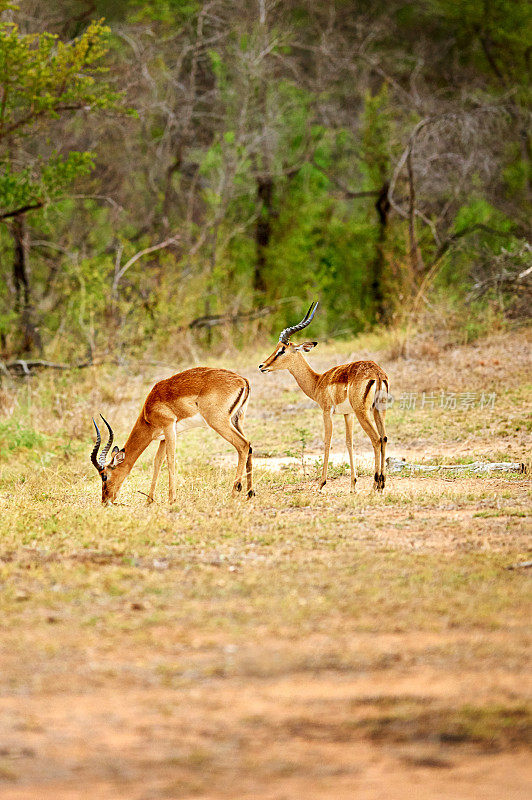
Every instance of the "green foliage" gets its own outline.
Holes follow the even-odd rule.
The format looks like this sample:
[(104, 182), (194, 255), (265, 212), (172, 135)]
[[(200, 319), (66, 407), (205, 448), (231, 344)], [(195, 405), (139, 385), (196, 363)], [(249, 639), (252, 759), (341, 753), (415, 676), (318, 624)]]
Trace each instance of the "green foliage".
[(24, 450), (32, 450), (41, 448), (45, 444), (46, 438), (32, 427), (26, 427), (19, 421), (13, 421), (8, 419), (0, 422), (0, 453), (5, 457), (9, 454)]
[[(471, 200), (468, 204), (463, 206), (459, 209), (454, 221), (454, 229), (453, 233), (458, 234), (462, 232), (467, 228), (480, 224), (487, 226), (491, 226), (507, 232), (511, 230), (512, 226), (511, 221), (507, 219), (484, 198), (479, 197)], [(484, 235), (489, 236), (489, 230)]]
[(518, 143), (510, 143), (507, 148), (507, 161), (508, 165), (503, 169), (503, 178), (506, 185), (507, 195), (514, 198), (518, 197), (522, 199), (523, 204), (530, 206), (530, 199), (528, 196), (528, 183), (532, 177), (531, 172), (530, 163), (522, 156), (522, 149)]
[(79, 110), (105, 109), (115, 107), (120, 97), (98, 78), (104, 70), (100, 63), (107, 50), (106, 40), (110, 30), (100, 22), (92, 22), (84, 33), (72, 42), (64, 43), (57, 36), (45, 32), (38, 34), (22, 34), (15, 23), (0, 21), (0, 90), (2, 94), (0, 109), (0, 214), (7, 216), (26, 206), (39, 206), (61, 194), (76, 178), (87, 174), (93, 167), (92, 153), (72, 151), (63, 156), (51, 147), (47, 156), (39, 155), (33, 157), (27, 153), (27, 145), (22, 153), (17, 146), (30, 137), (35, 137), (44, 126), (66, 114)]
[[(8, 223), (0, 228), (0, 346), (6, 354), (22, 352), (22, 298), (28, 303), (26, 318), (57, 356), (146, 345), (166, 347), (169, 331), (179, 330), (197, 316), (242, 311), (281, 300), (278, 312), (260, 322), (277, 329), (287, 323), (287, 298), (300, 308), (317, 296), (322, 303), (312, 333), (353, 332), (411, 314), (428, 292), (444, 293), (458, 315), (474, 284), (500, 266), (518, 269), (529, 217), (531, 149), (526, 119), (530, 88), (526, 76), (531, 11), (522, 0), (418, 0), (412, 3), (384, 2), (336, 3), (333, 16), (319, 3), (310, 13), (308, 3), (266, 4), (262, 15), (258, 4), (189, 0), (97, 0), (88, 7), (79, 0), (52, 0), (29, 15), (0, 0), (0, 216)], [(478, 314), (494, 324), (510, 306), (511, 287), (478, 297)], [(415, 139), (412, 154), (415, 220), (409, 224), (410, 184), (405, 150), (419, 121), (428, 120)], [(122, 91), (139, 111), (117, 121), (107, 112), (121, 109)], [(27, 251), (27, 276), (15, 275), (23, 238)], [(227, 330), (199, 334), (202, 345), (228, 338)], [(12, 218), (27, 210), (17, 244)], [(234, 341), (245, 341), (251, 329), (235, 325)], [(119, 280), (115, 280), (121, 265), (144, 251)], [(392, 182), (394, 203), (388, 209), (385, 192)], [(109, 25), (89, 19), (105, 12)], [(176, 238), (161, 250), (152, 246)]]
[(331, 200), (324, 186), (322, 173), (308, 167), (291, 188), (280, 212), (269, 255), (267, 277), (269, 285), (275, 285), (277, 297), (289, 296), (295, 292), (306, 297), (319, 296), (323, 298), (323, 310), (320, 318), (316, 318), (313, 329), (319, 332), (327, 323), (326, 315), (339, 326), (358, 331), (364, 327), (364, 313), (368, 307), (367, 285), (368, 277), (366, 266), (373, 256), (374, 229), (370, 224), (352, 217), (346, 207)]
[(197, 13), (200, 8), (200, 2), (197, 0), (152, 0), (148, 3), (142, 3), (135, 0), (128, 0), (133, 12), (131, 16), (132, 20), (138, 22), (147, 20), (151, 20), (168, 25), (183, 24), (189, 21)]
[(471, 234), (457, 240), (461, 243), (444, 261), (438, 277), (436, 287), (445, 287), (458, 297), (462, 297), (468, 292), (473, 269), (485, 258), (494, 258), (501, 248), (512, 241), (510, 234), (514, 224), (482, 197), (475, 197), (459, 208), (454, 221), (452, 234), (459, 237), (468, 232)]
[(362, 119), (362, 126), (363, 169), (369, 188), (378, 188), (389, 178), (391, 157), (392, 117), (389, 102), (389, 92), (387, 83), (383, 83), (379, 91), (374, 96), (367, 92), (364, 99), (364, 111)]
[(107, 86), (95, 80), (103, 70), (99, 63), (107, 50), (106, 38), (110, 30), (100, 22), (92, 22), (84, 33), (72, 42), (64, 43), (56, 36), (45, 32), (40, 34), (21, 34), (16, 24), (3, 22), (0, 26), (0, 83), (3, 93), (3, 101), (0, 116), (0, 141), (9, 136), (26, 135), (44, 120), (58, 117), (64, 112), (82, 108), (109, 108), (117, 102), (119, 96), (109, 91)]
[(476, 0), (432, 0), (429, 10), (437, 13), (443, 26), (451, 29), (456, 38), (456, 46), (460, 49), (462, 58), (470, 59), (496, 82), (500, 85), (511, 80), (525, 89), (522, 77), (529, 69), (528, 59), (532, 32), (532, 7), (526, 0), (486, 0), (482, 4)]
[(14, 164), (6, 163), (3, 171), (0, 175), (0, 213), (7, 214), (11, 211), (28, 206), (39, 207), (61, 196), (65, 189), (69, 187), (74, 180), (90, 173), (94, 165), (94, 159), (92, 153), (71, 151), (66, 156), (53, 152), (48, 159), (39, 158), (31, 165), (18, 170)]

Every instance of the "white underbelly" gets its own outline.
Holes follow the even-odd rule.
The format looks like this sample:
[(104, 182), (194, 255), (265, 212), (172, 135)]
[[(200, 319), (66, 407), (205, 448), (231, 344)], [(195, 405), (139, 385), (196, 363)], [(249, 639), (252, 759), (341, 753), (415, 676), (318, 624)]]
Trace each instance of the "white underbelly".
[(200, 413), (198, 413), (193, 416), (186, 418), (175, 423), (176, 433), (178, 434), (193, 428), (202, 427), (208, 427), (204, 419)]
[(352, 407), (347, 397), (343, 402), (333, 407), (334, 409), (334, 413), (343, 414), (353, 414), (354, 412)]
[[(174, 424), (176, 436), (193, 428), (204, 427), (209, 427), (200, 413), (175, 422)], [(156, 438), (159, 440), (164, 440), (164, 433), (162, 433)]]

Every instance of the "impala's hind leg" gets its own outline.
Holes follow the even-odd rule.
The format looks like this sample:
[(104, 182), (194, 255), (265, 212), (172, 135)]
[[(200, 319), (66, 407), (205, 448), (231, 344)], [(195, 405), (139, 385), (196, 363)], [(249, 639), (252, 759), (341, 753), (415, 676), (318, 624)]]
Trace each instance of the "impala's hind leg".
[(384, 488), (386, 479), (386, 464), (385, 455), (387, 439), (384, 422), (385, 414), (385, 410), (380, 410), (374, 406), (373, 413), (375, 421), (380, 438), (380, 449), (381, 453), (379, 478), (380, 488), (381, 492)]
[[(252, 447), (250, 443), (246, 464), (246, 482), (247, 494), (248, 498), (254, 497), (255, 493), (253, 489), (252, 476)], [(241, 426), (241, 421), (239, 416), (234, 418), (234, 425), (238, 432), (245, 438), (246, 438)]]
[(246, 464), (246, 475), (247, 497), (250, 498), (256, 494), (253, 488), (252, 473), (252, 447), (250, 443)]
[[(242, 490), (242, 476), (247, 462), (249, 465), (249, 482), (251, 479), (251, 444), (245, 437), (231, 422), (219, 419), (216, 420), (210, 419), (208, 424), (237, 450), (238, 456), (238, 461), (236, 474), (232, 492), (233, 497)], [(248, 485), (248, 497), (252, 490), (250, 481)]]
[(356, 412), (357, 418), (361, 426), (370, 439), (374, 450), (375, 462), (374, 485), (374, 489), (381, 492), (382, 488), (380, 477), (381, 443), (379, 433), (373, 426), (366, 410)]
[(161, 466), (164, 459), (166, 447), (164, 438), (159, 443), (157, 452), (154, 461), (154, 468), (152, 480), (147, 501), (148, 505), (154, 502), (154, 495), (157, 481)]
[(176, 433), (175, 424), (172, 420), (171, 424), (164, 428), (164, 432), (166, 447), (166, 453), (169, 475), (169, 502), (173, 504), (176, 500), (175, 475), (175, 463)]

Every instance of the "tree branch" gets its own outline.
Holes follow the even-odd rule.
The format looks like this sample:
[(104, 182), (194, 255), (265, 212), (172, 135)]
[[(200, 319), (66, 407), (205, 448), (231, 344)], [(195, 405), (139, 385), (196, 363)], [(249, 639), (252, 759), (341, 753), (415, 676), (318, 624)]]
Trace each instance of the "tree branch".
[(28, 204), (18, 209), (8, 212), (0, 214), (0, 220), (16, 217), (22, 215), (28, 211), (44, 207), (44, 201), (41, 202), (33, 204)]
[(128, 269), (142, 257), (148, 254), (167, 247), (181, 239), (179, 235), (176, 235), (171, 237), (156, 245), (151, 246), (140, 251), (127, 261), (125, 265), (116, 271), (114, 277), (112, 290), (115, 294), (120, 280)]
[[(241, 321), (250, 321), (264, 317), (278, 310), (280, 306), (292, 303), (300, 299), (295, 297), (287, 297), (269, 306), (245, 312), (225, 315), (211, 315), (199, 317), (186, 324), (179, 327), (179, 331), (191, 330), (214, 327), (219, 325), (228, 324), (234, 325)], [(0, 361), (0, 372), (9, 377), (13, 375), (24, 376), (29, 376), (33, 374), (32, 370), (39, 369), (70, 370), (82, 369), (93, 366), (98, 366), (104, 363), (122, 363), (115, 359), (111, 358), (97, 361), (89, 360), (75, 364), (66, 364), (46, 361), (40, 359), (34, 360), (18, 359), (7, 363)]]
[[(181, 330), (189, 329), (208, 328), (224, 324), (230, 324), (234, 325), (240, 321), (250, 321), (264, 317), (276, 311), (280, 303), (247, 312), (242, 312), (230, 315), (206, 315), (192, 320), (189, 324), (182, 326)], [(290, 298), (282, 302), (288, 302), (293, 299)]]
[(465, 236), (478, 230), (481, 230), (496, 236), (505, 237), (512, 237), (514, 233), (498, 230), (490, 227), (482, 223), (476, 223), (448, 236), (439, 246), (433, 260), (433, 265), (439, 261), (440, 259), (454, 242)]
[(424, 266), (422, 258), (417, 240), (415, 228), (415, 193), (414, 176), (412, 164), (412, 147), (409, 147), (408, 154), (406, 161), (409, 187), (409, 210), (408, 214), (409, 226), (410, 252), (411, 265), (414, 273), (419, 273), (423, 270)]

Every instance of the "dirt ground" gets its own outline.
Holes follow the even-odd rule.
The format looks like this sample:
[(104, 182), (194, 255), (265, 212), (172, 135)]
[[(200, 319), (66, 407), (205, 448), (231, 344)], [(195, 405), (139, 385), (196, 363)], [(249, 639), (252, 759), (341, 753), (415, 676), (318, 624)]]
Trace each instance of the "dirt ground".
[[(67, 384), (60, 389), (47, 377), (31, 388), (13, 390), (13, 419), (48, 431), (49, 439), (2, 453), (0, 575), (0, 797), (4, 800), (326, 800), (479, 800), (523, 800), (531, 794), (530, 725), (530, 568), (530, 475), (511, 473), (403, 473), (389, 476), (384, 496), (374, 495), (369, 442), (359, 430), (354, 437), (360, 475), (355, 495), (350, 495), (342, 426), (337, 422), (332, 448), (338, 455), (323, 493), (314, 490), (321, 447), (321, 417), (285, 372), (261, 377), (250, 358), (238, 367), (252, 382), (252, 400), (245, 426), (255, 447), (257, 497), (250, 502), (229, 500), (235, 456), (212, 432), (192, 432), (178, 442), (181, 488), (176, 506), (165, 504), (166, 474), (162, 474), (158, 502), (147, 509), (140, 494), (149, 484), (152, 454), (141, 461), (124, 486), (121, 507), (100, 508), (98, 479), (89, 462), (88, 409), (105, 409), (123, 437), (159, 368), (131, 379), (118, 400), (105, 393), (110, 375), (94, 373), (76, 395)], [(462, 463), (471, 459), (530, 462), (530, 334), (522, 331), (447, 350), (422, 350), (408, 359), (392, 359), (385, 350), (355, 352), (356, 343), (331, 344), (310, 361), (319, 369), (356, 357), (374, 357), (389, 373), (396, 402), (388, 414), (389, 454), (422, 463)], [(461, 393), (467, 384), (477, 407), (453, 410), (421, 404), (423, 392)], [(494, 406), (479, 410), (481, 392), (496, 392)], [(417, 408), (400, 407), (400, 396), (416, 393)]]

